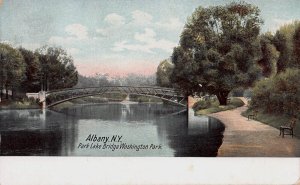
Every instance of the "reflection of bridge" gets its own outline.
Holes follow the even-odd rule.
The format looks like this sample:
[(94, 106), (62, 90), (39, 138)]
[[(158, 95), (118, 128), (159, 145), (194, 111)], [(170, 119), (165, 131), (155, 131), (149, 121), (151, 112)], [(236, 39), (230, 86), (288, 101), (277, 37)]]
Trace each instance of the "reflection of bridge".
[(100, 87), (78, 88), (73, 88), (65, 89), (50, 91), (44, 92), (46, 91), (41, 91), (38, 96), (41, 103), (43, 103), (43, 108), (50, 107), (70, 100), (89, 96), (105, 94), (112, 93), (131, 94), (147, 96), (152, 97), (156, 97), (169, 102), (182, 106), (186, 106), (187, 102), (187, 98), (184, 96), (177, 90), (171, 88), (167, 88), (154, 86), (147, 86), (143, 87), (135, 86), (104, 86)]

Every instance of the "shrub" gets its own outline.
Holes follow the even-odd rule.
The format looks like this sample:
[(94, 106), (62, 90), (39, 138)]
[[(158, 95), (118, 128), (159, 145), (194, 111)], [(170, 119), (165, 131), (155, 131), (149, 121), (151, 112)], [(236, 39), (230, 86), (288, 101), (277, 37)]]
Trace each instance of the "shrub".
[(300, 112), (300, 69), (287, 69), (286, 71), (268, 79), (260, 80), (262, 81), (257, 82), (253, 90), (253, 95), (251, 103), (251, 108), (260, 109), (268, 113), (276, 113), (288, 115), (290, 116), (295, 115)]
[(209, 100), (200, 100), (194, 104), (192, 108), (195, 110), (199, 110), (209, 108), (211, 105), (211, 101)]

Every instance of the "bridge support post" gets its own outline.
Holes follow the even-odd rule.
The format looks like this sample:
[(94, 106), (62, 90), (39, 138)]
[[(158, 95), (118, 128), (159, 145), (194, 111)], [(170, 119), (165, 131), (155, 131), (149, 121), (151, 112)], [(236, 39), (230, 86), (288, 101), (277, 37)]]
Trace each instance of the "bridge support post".
[(43, 101), (42, 104), (42, 109), (45, 110), (46, 108), (46, 101)]
[(42, 102), (42, 109), (46, 109), (46, 92), (44, 91), (40, 91), (38, 94), (39, 100), (41, 104)]

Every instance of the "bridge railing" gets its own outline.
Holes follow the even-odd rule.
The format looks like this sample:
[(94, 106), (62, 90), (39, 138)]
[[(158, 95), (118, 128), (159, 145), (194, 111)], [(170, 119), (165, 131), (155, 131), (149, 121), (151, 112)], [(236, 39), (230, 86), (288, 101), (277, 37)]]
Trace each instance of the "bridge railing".
[(134, 88), (141, 89), (145, 88), (145, 89), (149, 88), (157, 90), (163, 90), (164, 92), (168, 92), (179, 93), (181, 92), (177, 90), (172, 88), (168, 88), (156, 86), (100, 86), (98, 87), (93, 87), (77, 88), (70, 88), (60, 89), (48, 91), (45, 93), (48, 94), (62, 92), (66, 92), (70, 91), (81, 90), (87, 91), (89, 89), (95, 89), (112, 88)]
[(55, 90), (46, 92), (46, 101), (47, 105), (51, 105), (56, 104), (60, 102), (67, 101), (71, 99), (80, 98), (80, 97), (89, 96), (100, 94), (111, 93), (116, 93), (133, 94), (151, 96), (155, 96), (159, 98), (173, 102), (182, 105), (186, 104), (184, 102), (183, 104), (185, 98), (178, 90), (170, 88), (166, 88), (155, 86), (101, 86), (97, 87), (77, 88), (71, 88)]

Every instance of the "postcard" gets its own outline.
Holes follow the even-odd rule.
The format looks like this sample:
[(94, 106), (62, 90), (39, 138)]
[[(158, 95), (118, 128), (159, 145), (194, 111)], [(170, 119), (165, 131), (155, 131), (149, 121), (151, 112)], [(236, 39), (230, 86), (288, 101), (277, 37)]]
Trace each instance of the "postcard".
[(0, 6), (0, 156), (53, 156), (120, 157), (300, 157), (300, 14), (298, 1), (249, 0), (245, 1), (170, 0), (162, 1), (104, 1), (100, 0), (80, 1), (45, 1), (23, 0), (17, 1), (1, 0)]

